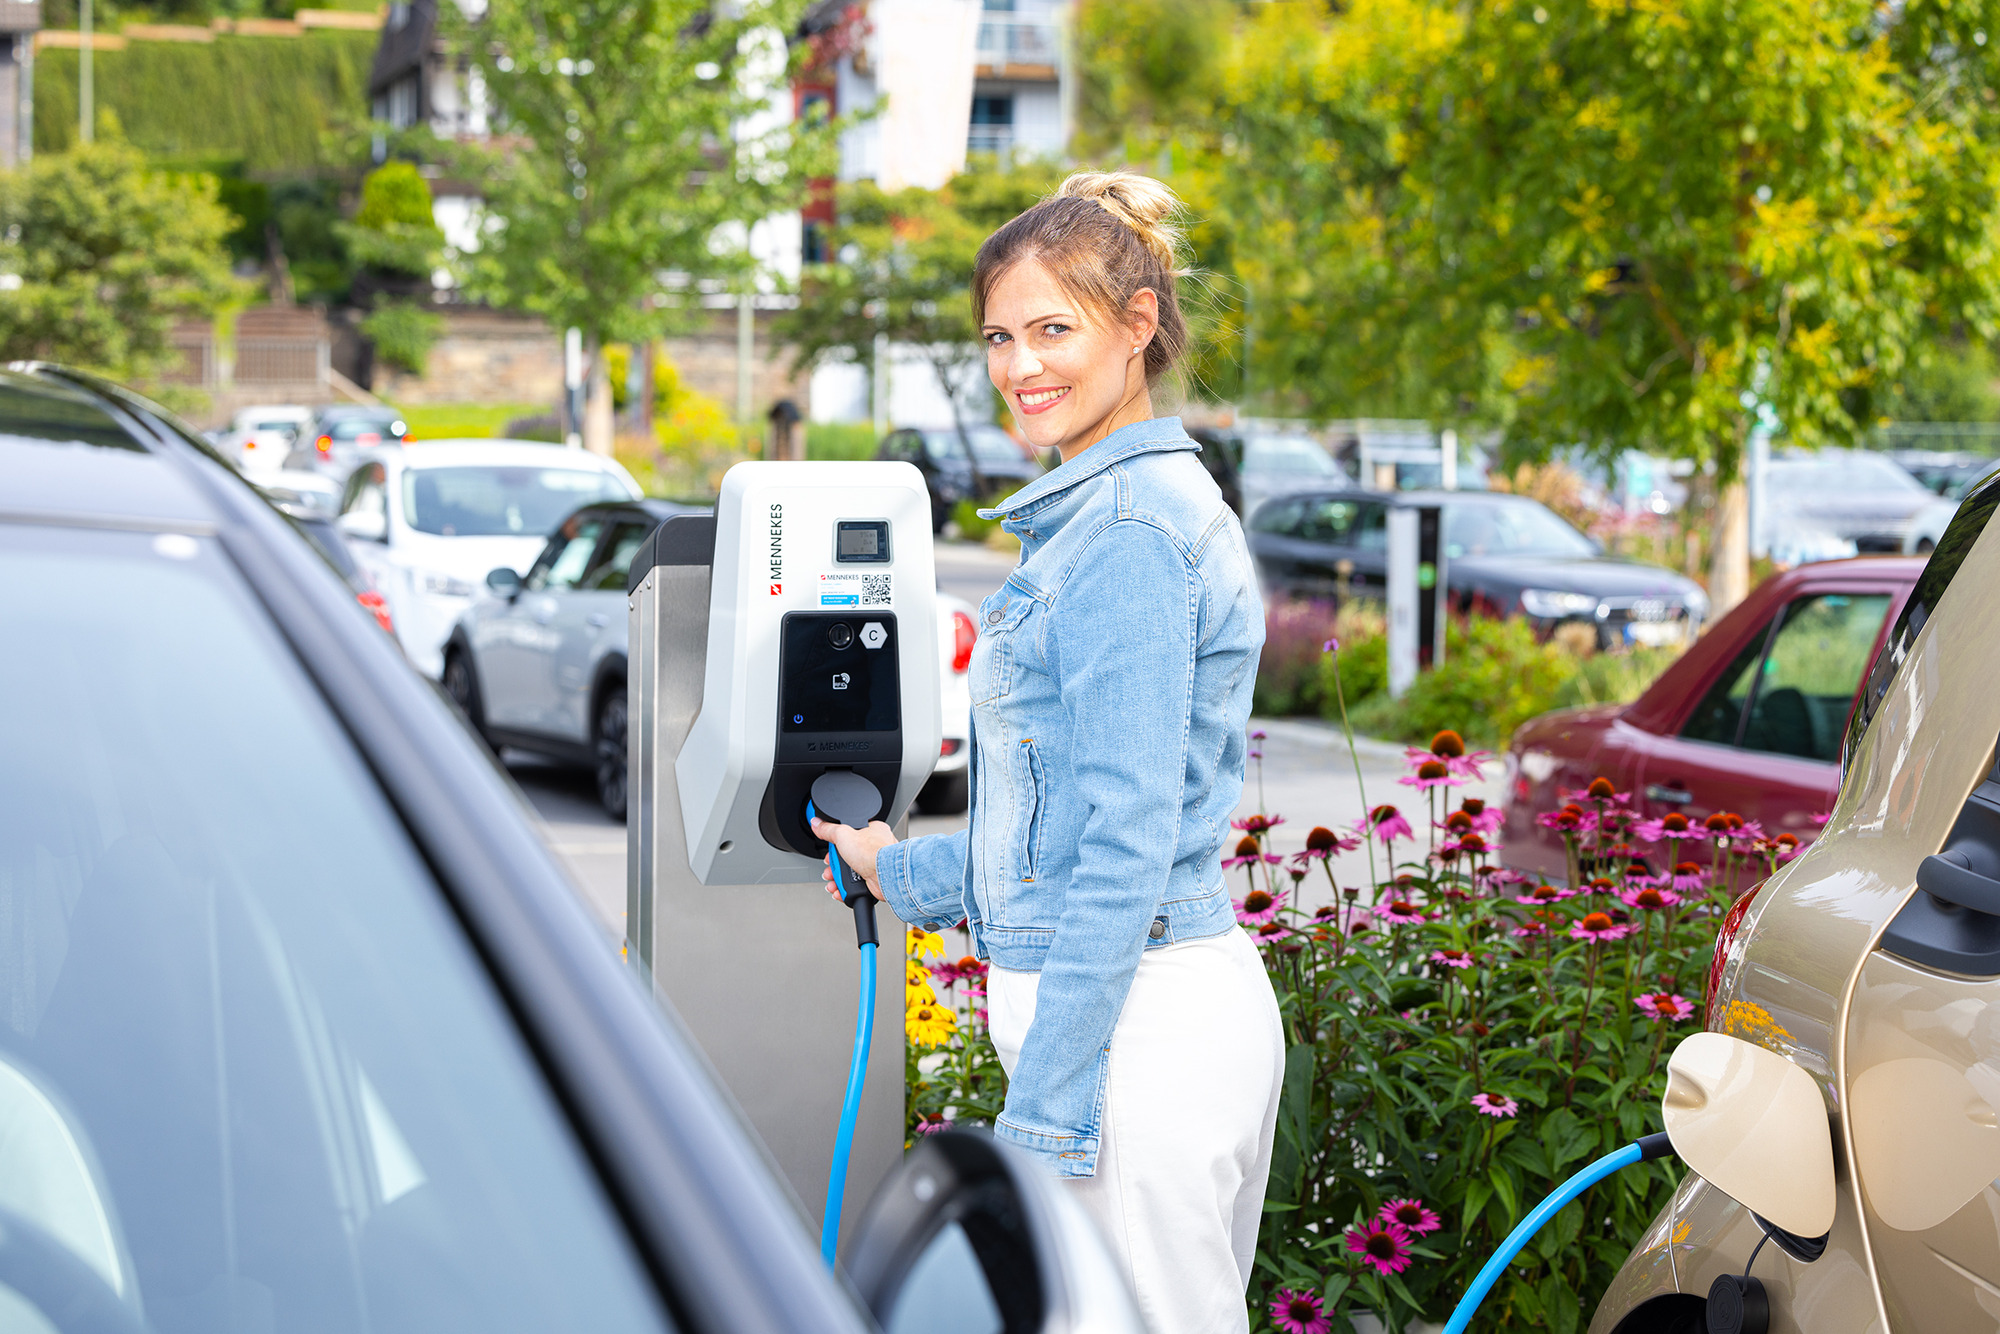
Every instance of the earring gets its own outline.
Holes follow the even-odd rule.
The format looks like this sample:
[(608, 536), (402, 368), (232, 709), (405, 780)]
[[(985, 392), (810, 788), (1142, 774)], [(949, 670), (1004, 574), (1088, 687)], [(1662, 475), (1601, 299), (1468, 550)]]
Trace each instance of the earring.
[(1137, 346), (1132, 347), (1132, 354), (1137, 355), (1141, 352), (1141, 348)]

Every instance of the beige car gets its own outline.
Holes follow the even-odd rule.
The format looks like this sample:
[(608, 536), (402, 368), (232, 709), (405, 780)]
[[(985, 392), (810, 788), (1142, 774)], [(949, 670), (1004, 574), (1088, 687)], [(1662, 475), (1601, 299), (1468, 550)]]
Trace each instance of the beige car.
[(2000, 499), (2000, 478), (1971, 493), (1948, 528), (1866, 682), (1847, 736), (1845, 777), (1830, 820), (1816, 844), (1735, 906), (1721, 928), (1710, 976), (1709, 1027), (1775, 1052), (1809, 1074), (1826, 1102), (1837, 1199), (1829, 1233), (1809, 1239), (1778, 1230), (1692, 1171), (1609, 1287), (1590, 1325), (1591, 1334), (1661, 1334), (1733, 1328), (1717, 1280), (1742, 1273), (1763, 1241), (1750, 1273), (1764, 1285), (1771, 1331), (1975, 1331), (2000, 1329), (2000, 830), (2000, 524), (1988, 524)]

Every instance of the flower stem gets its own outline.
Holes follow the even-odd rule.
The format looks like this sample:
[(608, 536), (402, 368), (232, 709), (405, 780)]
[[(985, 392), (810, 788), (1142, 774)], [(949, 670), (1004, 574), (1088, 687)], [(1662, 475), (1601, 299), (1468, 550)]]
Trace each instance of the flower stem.
[[(1333, 672), (1343, 731), (1349, 749), (1364, 813), (1364, 825), (1368, 824), (1368, 815), (1372, 810), (1365, 793), (1365, 787), (1353, 733), (1348, 717), (1338, 665), (1338, 649), (1333, 652)], [(1371, 882), (1378, 882), (1378, 878), (1371, 840), (1364, 835), (1364, 843), (1368, 852)]]

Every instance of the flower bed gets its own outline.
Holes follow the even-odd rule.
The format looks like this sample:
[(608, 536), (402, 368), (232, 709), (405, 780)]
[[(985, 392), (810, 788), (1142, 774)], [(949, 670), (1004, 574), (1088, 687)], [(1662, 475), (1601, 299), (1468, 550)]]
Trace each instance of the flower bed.
[[(1415, 1319), (1442, 1320), (1482, 1264), (1526, 1211), (1586, 1162), (1657, 1129), (1667, 1051), (1695, 1021), (1717, 922), (1735, 896), (1792, 854), (1795, 843), (1726, 814), (1688, 828), (1638, 819), (1626, 795), (1601, 778), (1539, 818), (1565, 840), (1571, 872), (1560, 884), (1532, 883), (1498, 865), (1498, 812), (1453, 796), (1483, 758), (1450, 731), (1409, 752), (1405, 806), (1377, 805), (1346, 829), (1315, 827), (1304, 850), (1284, 859), (1269, 849), (1276, 813), (1245, 819), (1225, 868), (1241, 885), (1237, 917), (1258, 943), (1279, 999), (1288, 1048), (1272, 1170), (1250, 1299), (1254, 1326), (1304, 1334), (1351, 1328), (1354, 1316), (1372, 1311), (1393, 1331)], [(1572, 1334), (1676, 1185), (1674, 1166), (1662, 1161), (1618, 1173), (1556, 1216), (1487, 1297), (1478, 1327), (1543, 1329)], [(990, 1123), (1004, 1100), (1004, 1083), (984, 1028), (984, 969), (975, 959), (946, 963), (940, 938), (912, 932), (909, 1113), (911, 1137), (953, 1122)], [(1363, 886), (1338, 883), (1334, 855), (1366, 848), (1374, 872)], [(1714, 866), (1696, 865), (1683, 854), (1698, 839), (1714, 846)], [(1309, 912), (1298, 905), (1309, 889), (1327, 904)]]

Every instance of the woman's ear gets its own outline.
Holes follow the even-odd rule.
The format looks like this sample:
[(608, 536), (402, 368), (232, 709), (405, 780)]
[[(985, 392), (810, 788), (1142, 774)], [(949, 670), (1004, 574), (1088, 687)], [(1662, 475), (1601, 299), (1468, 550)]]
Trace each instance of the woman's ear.
[(1143, 349), (1157, 330), (1159, 321), (1159, 306), (1157, 293), (1152, 288), (1140, 288), (1128, 302), (1125, 322), (1131, 335), (1131, 346), (1135, 349)]

